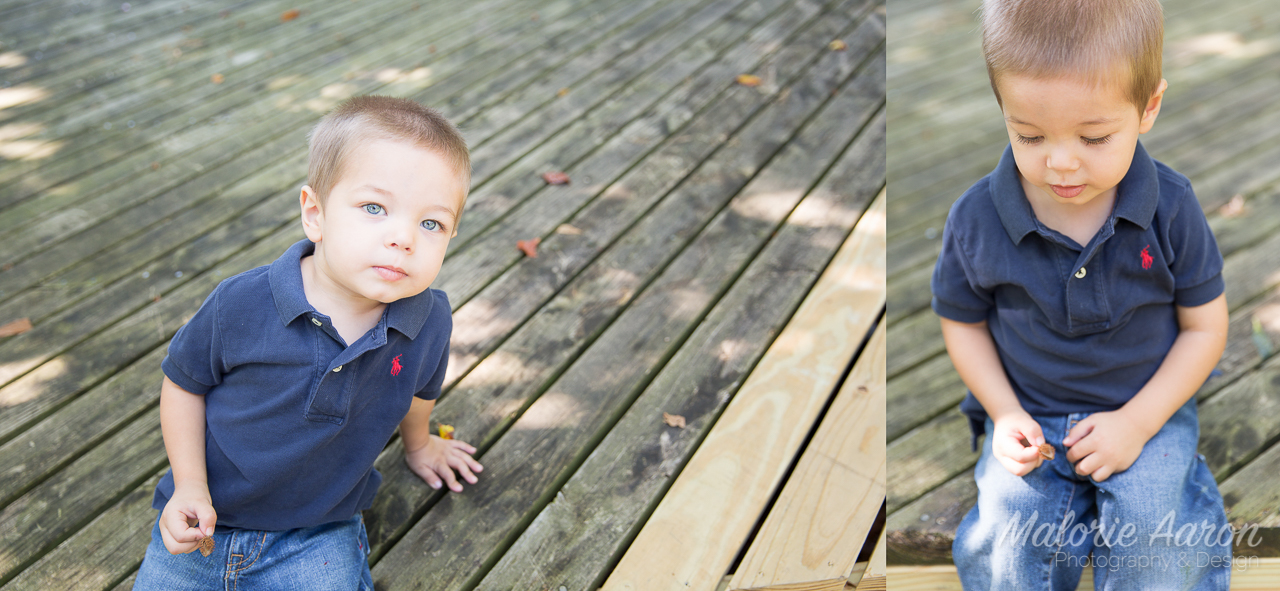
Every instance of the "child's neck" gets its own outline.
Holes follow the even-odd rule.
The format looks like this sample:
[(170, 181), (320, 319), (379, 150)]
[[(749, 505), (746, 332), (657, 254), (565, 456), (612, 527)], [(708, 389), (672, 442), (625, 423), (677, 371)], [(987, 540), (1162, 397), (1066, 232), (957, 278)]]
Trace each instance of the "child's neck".
[(1042, 224), (1070, 238), (1083, 247), (1089, 243), (1107, 221), (1114, 206), (1117, 192), (1115, 188), (1094, 198), (1082, 206), (1058, 203), (1024, 180), (1022, 181), (1024, 192), (1037, 220)]
[(344, 289), (335, 283), (316, 267), (313, 255), (301, 258), (301, 271), (304, 293), (309, 303), (319, 312), (330, 318), (335, 329), (348, 346), (378, 324), (386, 304), (361, 297)]

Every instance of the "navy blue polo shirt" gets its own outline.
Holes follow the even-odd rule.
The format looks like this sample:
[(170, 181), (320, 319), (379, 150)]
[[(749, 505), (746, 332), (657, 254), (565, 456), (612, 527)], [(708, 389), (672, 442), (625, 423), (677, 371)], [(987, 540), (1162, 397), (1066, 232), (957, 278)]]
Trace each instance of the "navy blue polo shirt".
[[(220, 527), (273, 530), (307, 527), (347, 519), (370, 506), (382, 477), (372, 466), (416, 397), (432, 400), (438, 397), (444, 379), (452, 321), (446, 294), (432, 289), (388, 304), (378, 324), (348, 347), (327, 317), (310, 306), (303, 291), (300, 260), (314, 251), (314, 243), (302, 239), (271, 264), (229, 278), (218, 285), (191, 320), (173, 338), (161, 367), (168, 378), (186, 391), (206, 396), (206, 458), (209, 489)], [(152, 507), (161, 510), (175, 490), (170, 471), (156, 487)]]
[[(1033, 416), (1116, 410), (1152, 378), (1179, 332), (1175, 306), (1193, 307), (1209, 302), (1224, 292), (1223, 261), (1208, 223), (1186, 177), (1151, 158), (1139, 142), (1129, 170), (1119, 184), (1112, 214), (1088, 244), (1082, 245), (1037, 221), (1021, 186), (1011, 147), (1007, 147), (996, 169), (967, 190), (951, 208), (943, 234), (943, 246), (932, 277), (933, 309), (942, 317), (965, 323), (987, 321), (1002, 363), (1022, 407)], [(970, 418), (975, 438), (984, 431), (985, 411), (970, 391), (960, 407)]]

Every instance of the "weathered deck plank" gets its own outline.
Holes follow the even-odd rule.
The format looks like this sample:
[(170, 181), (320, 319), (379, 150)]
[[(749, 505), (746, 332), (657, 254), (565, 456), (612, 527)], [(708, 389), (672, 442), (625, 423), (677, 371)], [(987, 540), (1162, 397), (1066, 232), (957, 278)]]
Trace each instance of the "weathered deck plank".
[[(431, 559), (451, 573), (432, 584), (479, 583), (601, 441), (610, 440), (649, 461), (649, 447), (635, 446), (630, 430), (609, 437), (635, 399), (652, 405), (666, 380), (694, 380), (727, 401), (884, 182), (884, 8), (873, 0), (581, 0), (418, 3), (408, 0), (315, 3), (262, 0), (184, 10), (180, 0), (139, 0), (125, 13), (119, 4), (86, 11), (56, 0), (38, 12), (1, 0), (0, 6), (49, 39), (49, 53), (0, 74), (49, 93), (0, 110), (0, 126), (34, 123), (13, 140), (63, 144), (50, 156), (0, 161), (0, 321), (28, 316), (35, 328), (0, 344), (0, 588), (129, 589), (154, 521), (149, 494), (167, 465), (158, 433), (156, 397), (165, 343), (221, 278), (269, 262), (298, 237), (295, 193), (305, 174), (304, 131), (343, 96), (374, 91), (412, 97), (458, 121), (475, 154), (474, 190), (436, 286), (449, 292), (456, 313), (451, 370), (435, 417), (480, 446), (488, 471), (462, 496), (434, 493), (404, 468), (398, 440), (377, 461), (387, 479), (368, 520), (380, 589), (393, 573), (422, 577), (417, 544), (442, 531), (465, 531), (473, 549)], [(592, 564), (572, 577), (602, 581), (630, 535), (577, 556)], [(539, 258), (520, 258), (512, 243), (535, 235), (544, 238)], [(569, 171), (572, 185), (548, 188), (537, 175), (551, 168)], [(530, 440), (545, 443), (559, 455), (529, 463)], [(719, 413), (706, 404), (688, 407), (687, 415), (708, 425)], [(26, 32), (5, 50), (38, 51), (40, 41)], [(736, 85), (733, 77), (751, 71), (766, 79), (759, 89)], [(631, 508), (637, 528), (655, 498)], [(280, 13), (296, 6), (303, 16), (283, 23)], [(837, 36), (849, 43), (843, 52), (826, 46)], [(0, 43), (13, 21), (0, 18)], [(572, 429), (545, 421), (580, 420)]]

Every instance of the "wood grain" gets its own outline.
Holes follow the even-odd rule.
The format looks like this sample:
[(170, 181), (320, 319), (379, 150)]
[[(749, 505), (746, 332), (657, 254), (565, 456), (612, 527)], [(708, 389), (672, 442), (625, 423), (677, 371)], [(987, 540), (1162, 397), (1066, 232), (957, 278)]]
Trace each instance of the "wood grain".
[(884, 499), (886, 462), (883, 418), (885, 413), (884, 363), (885, 359), (885, 325), (880, 323), (834, 400), (749, 548), (731, 582), (730, 589), (776, 588), (780, 585), (845, 579), (855, 563)]
[(883, 193), (857, 227), (789, 324), (767, 352), (643, 528), (605, 584), (603, 589), (678, 589), (714, 585), (729, 566), (808, 429), (856, 347), (879, 314), (884, 301), (883, 268)]

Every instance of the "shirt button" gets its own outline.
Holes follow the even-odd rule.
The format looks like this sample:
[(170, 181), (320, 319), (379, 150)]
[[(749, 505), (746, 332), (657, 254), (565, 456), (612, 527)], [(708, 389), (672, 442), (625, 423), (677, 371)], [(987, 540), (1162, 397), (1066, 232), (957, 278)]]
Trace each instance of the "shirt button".
[(1082, 267), (1073, 275), (1077, 278), (1084, 278), (1086, 275), (1086, 267)]
[(322, 326), (322, 322), (314, 317), (310, 319), (312, 323), (317, 326)]
[(336, 367), (332, 370), (335, 373), (339, 372), (344, 367), (340, 365)]

